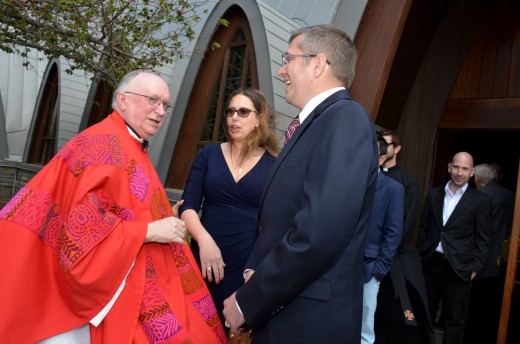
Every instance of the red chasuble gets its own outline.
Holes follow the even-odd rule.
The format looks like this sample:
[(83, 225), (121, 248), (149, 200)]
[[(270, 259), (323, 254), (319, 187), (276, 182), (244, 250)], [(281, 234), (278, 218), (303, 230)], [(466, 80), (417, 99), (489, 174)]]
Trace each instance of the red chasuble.
[(0, 342), (5, 343), (30, 343), (50, 337), (86, 324), (103, 309), (119, 287), (130, 269), (123, 291), (99, 327), (90, 326), (91, 343), (226, 343), (226, 337), (212, 300), (188, 245), (151, 243), (143, 244), (149, 222), (173, 215), (165, 192), (148, 156), (141, 148), (141, 144), (131, 137), (123, 120), (117, 112), (113, 112), (109, 117), (74, 137), (0, 212)]

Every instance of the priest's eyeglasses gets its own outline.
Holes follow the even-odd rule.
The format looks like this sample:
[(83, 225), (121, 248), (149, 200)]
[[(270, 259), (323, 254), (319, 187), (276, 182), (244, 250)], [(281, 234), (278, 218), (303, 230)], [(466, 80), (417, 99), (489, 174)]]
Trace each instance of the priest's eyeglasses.
[(163, 108), (166, 113), (170, 113), (173, 109), (173, 107), (171, 104), (156, 97), (150, 96), (145, 95), (137, 93), (127, 91), (123, 93), (136, 95), (144, 97), (148, 99), (150, 105), (157, 107), (161, 104), (162, 104)]
[(251, 112), (259, 113), (257, 111), (242, 107), (237, 109), (231, 108), (230, 107), (225, 109), (224, 108), (224, 113), (226, 116), (227, 117), (232, 117), (234, 114), (236, 112), (238, 116), (242, 118), (247, 118)]

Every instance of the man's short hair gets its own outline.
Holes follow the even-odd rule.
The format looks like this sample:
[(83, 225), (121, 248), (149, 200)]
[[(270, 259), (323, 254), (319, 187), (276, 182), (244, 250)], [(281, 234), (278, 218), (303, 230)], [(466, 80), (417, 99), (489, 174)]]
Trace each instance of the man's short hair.
[(326, 24), (298, 28), (293, 31), (289, 40), (290, 44), (297, 36), (302, 35), (302, 39), (299, 43), (298, 47), (306, 54), (324, 54), (329, 62), (332, 73), (347, 89), (351, 86), (355, 76), (355, 69), (357, 57), (357, 52), (353, 42), (346, 32), (335, 26)]
[(400, 136), (395, 132), (387, 129), (383, 129), (385, 130), (378, 131), (378, 135), (379, 134), (382, 136), (391, 136), (392, 138), (392, 143), (394, 144), (394, 148), (401, 145)]
[(474, 174), (487, 183), (488, 182), (495, 180), (496, 176), (496, 172), (494, 168), (489, 164), (483, 163), (485, 164), (480, 164), (475, 166), (474, 169), (475, 170)]

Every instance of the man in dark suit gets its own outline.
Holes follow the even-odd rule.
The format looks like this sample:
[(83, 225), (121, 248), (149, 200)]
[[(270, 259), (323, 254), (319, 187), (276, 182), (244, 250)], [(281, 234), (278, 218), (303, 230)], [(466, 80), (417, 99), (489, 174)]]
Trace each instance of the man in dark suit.
[[(375, 342), (374, 323), (374, 316), (377, 305), (377, 299), (380, 281), (388, 274), (395, 254), (400, 243), (403, 233), (403, 222), (405, 195), (404, 186), (393, 179), (386, 176), (379, 170), (378, 175), (374, 205), (372, 211), (365, 251), (363, 273), (364, 290), (363, 295), (363, 306), (361, 344), (371, 344)], [(386, 161), (388, 145), (384, 138), (378, 134), (379, 160), (380, 167)]]
[(287, 52), (282, 55), (283, 66), (278, 73), (286, 85), (286, 101), (302, 110), (298, 117), (300, 124), (277, 158), (267, 179), (260, 205), (259, 222), (259, 236), (247, 265), (245, 285), (223, 303), (227, 327), (234, 331), (246, 321), (253, 329), (254, 343), (360, 343), (363, 286), (362, 275), (364, 246), (373, 203), (377, 174), (377, 145), (374, 126), (365, 110), (351, 99), (347, 90), (354, 77), (356, 54), (355, 47), (345, 32), (327, 24), (299, 29), (292, 34)]
[(397, 155), (401, 152), (402, 148), (400, 137), (396, 132), (389, 130), (382, 130), (377, 133), (382, 136), (388, 144), (387, 155), (387, 159), (382, 166), (382, 170), (385, 175), (392, 178), (402, 184), (405, 188), (404, 226), (403, 243), (409, 243), (412, 241), (416, 227), (419, 208), (419, 197), (420, 191), (417, 179), (400, 168), (397, 161)]
[(478, 190), (489, 196), (491, 200), (491, 210), (493, 221), (493, 230), (490, 253), (485, 267), (473, 282), (470, 298), (469, 315), (466, 325), (465, 336), (465, 344), (489, 343), (495, 342), (497, 337), (504, 283), (504, 275), (497, 264), (497, 260), (501, 253), (503, 241), (511, 235), (514, 207), (514, 193), (496, 182), (496, 171), (491, 164), (480, 164), (475, 167), (474, 179)]
[(471, 282), (483, 269), (489, 254), (492, 230), (491, 209), (491, 203), (489, 197), (468, 186), (468, 180), (474, 175), (473, 158), (469, 153), (461, 152), (456, 154), (448, 165), (450, 180), (447, 184), (430, 190), (425, 201), (417, 246), (422, 257), (424, 273), (430, 311), (433, 319), (440, 300), (442, 299), (442, 312), (444, 320), (444, 328), (443, 343), (448, 344), (463, 343), (464, 328), (468, 310)]
[(428, 304), (421, 259), (420, 255), (415, 245), (416, 226), (419, 209), (419, 183), (415, 178), (399, 167), (397, 156), (402, 150), (400, 137), (396, 132), (389, 130), (382, 130), (377, 133), (382, 136), (388, 145), (387, 158), (382, 167), (382, 171), (385, 176), (392, 178), (404, 186), (405, 190), (405, 199), (402, 240), (395, 256), (389, 274), (380, 282), (374, 324), (375, 330), (376, 344), (387, 344), (391, 343), (410, 344), (422, 343), (427, 344), (434, 344), (434, 332), (428, 309)]

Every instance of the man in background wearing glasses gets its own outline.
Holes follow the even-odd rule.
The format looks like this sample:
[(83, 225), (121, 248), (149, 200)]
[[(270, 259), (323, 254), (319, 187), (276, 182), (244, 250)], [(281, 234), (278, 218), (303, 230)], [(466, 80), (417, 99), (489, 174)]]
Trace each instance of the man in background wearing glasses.
[(148, 156), (146, 140), (157, 132), (171, 108), (169, 90), (165, 81), (157, 74), (145, 71), (134, 71), (125, 76), (114, 92), (112, 113), (106, 119), (78, 134), (0, 211), (0, 260), (9, 263), (1, 270), (9, 282), (0, 284), (0, 299), (6, 315), (0, 321), (2, 340), (9, 343), (131, 343), (179, 342), (202, 343), (226, 343), (226, 338), (214, 305), (185, 239), (186, 229), (184, 222), (176, 218), (160, 181)]
[(351, 99), (347, 90), (354, 78), (356, 51), (354, 45), (345, 32), (331, 25), (319, 25), (300, 29), (292, 33), (286, 53), (281, 56), (283, 64), (278, 73), (286, 85), (286, 101), (302, 110), (285, 137), (287, 142), (276, 160), (266, 181), (259, 211), (259, 236), (247, 265), (246, 284), (224, 302), (226, 323), (234, 332), (244, 321), (253, 328), (254, 343), (360, 343), (363, 290), (362, 270), (365, 242), (373, 203), (377, 176), (378, 161), (375, 129), (366, 111)]
[(377, 303), (378, 307), (375, 314), (375, 344), (397, 343), (408, 344), (422, 343), (433, 344), (434, 340), (433, 328), (428, 309), (428, 304), (420, 254), (415, 246), (416, 229), (420, 203), (419, 198), (420, 191), (419, 184), (416, 178), (400, 168), (396, 158), (402, 149), (400, 137), (396, 132), (386, 129), (378, 132), (388, 144), (387, 159), (382, 166), (382, 172), (387, 176), (394, 179), (405, 187), (405, 197), (402, 239), (389, 273), (380, 283)]

